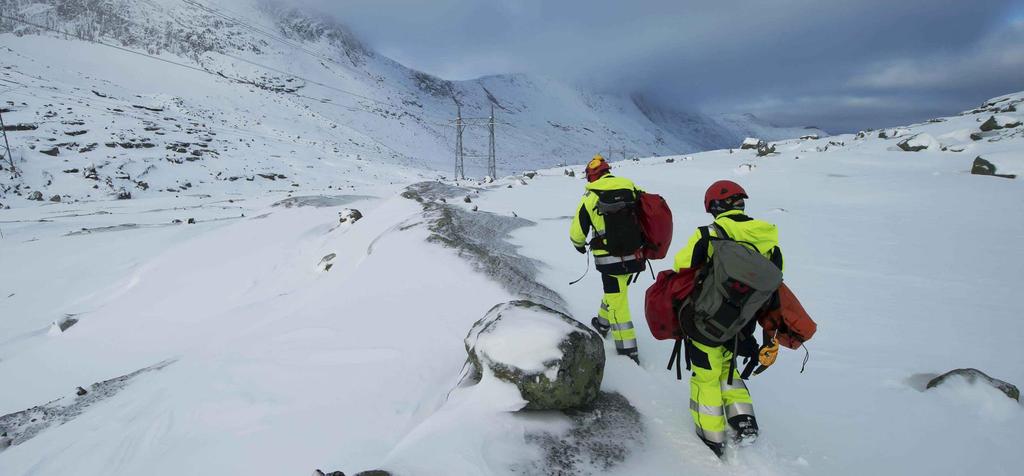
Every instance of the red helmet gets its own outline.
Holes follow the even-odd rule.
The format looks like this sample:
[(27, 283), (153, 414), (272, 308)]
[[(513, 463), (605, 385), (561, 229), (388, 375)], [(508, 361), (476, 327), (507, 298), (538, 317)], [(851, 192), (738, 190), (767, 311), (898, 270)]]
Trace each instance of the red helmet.
[(588, 182), (593, 182), (612, 170), (610, 166), (604, 158), (600, 154), (596, 154), (586, 167), (586, 175)]
[(737, 196), (744, 199), (749, 198), (743, 188), (737, 183), (727, 180), (721, 180), (713, 183), (706, 191), (704, 200), (705, 208), (708, 213), (712, 213), (712, 201), (723, 200)]

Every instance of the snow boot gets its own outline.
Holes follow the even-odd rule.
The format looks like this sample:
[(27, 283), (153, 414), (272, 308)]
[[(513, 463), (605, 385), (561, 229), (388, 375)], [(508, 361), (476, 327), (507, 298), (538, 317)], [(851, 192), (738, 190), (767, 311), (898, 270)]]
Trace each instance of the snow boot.
[(594, 317), (591, 322), (591, 323), (594, 328), (603, 338), (607, 337), (611, 328), (610, 324), (602, 323), (600, 317)]
[(631, 349), (625, 351), (619, 350), (617, 355), (622, 355), (627, 357), (634, 361), (639, 367), (640, 363), (638, 356), (638, 351), (635, 349)]
[(735, 432), (734, 437), (734, 441), (740, 446), (748, 446), (753, 444), (757, 439), (759, 431), (755, 417), (752, 415), (737, 415), (728, 420), (729, 424)]
[(717, 457), (722, 458), (724, 457), (725, 449), (725, 444), (713, 442), (706, 439), (700, 436), (701, 441), (702, 441), (714, 452)]

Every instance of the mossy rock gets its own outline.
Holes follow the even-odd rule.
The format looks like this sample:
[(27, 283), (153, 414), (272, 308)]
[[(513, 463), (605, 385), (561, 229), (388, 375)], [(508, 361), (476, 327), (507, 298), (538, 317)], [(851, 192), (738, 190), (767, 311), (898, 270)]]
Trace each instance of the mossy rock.
[(605, 359), (603, 341), (597, 333), (563, 313), (530, 301), (520, 300), (497, 305), (473, 326), (465, 340), (466, 349), (473, 377), (479, 381), (485, 370), (498, 379), (516, 385), (523, 399), (528, 401), (523, 410), (561, 410), (588, 407), (597, 397), (603, 378)]

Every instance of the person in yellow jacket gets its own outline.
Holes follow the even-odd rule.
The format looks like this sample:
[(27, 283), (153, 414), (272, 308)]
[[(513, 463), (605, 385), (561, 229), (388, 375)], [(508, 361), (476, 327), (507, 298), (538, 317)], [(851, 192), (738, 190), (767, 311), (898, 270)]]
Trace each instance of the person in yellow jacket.
[[(754, 415), (752, 398), (737, 370), (730, 364), (735, 357), (732, 349), (720, 342), (706, 342), (701, 339), (684, 311), (682, 325), (686, 340), (686, 354), (692, 370), (690, 382), (690, 407), (698, 435), (719, 457), (724, 453), (727, 425), (734, 431), (734, 440), (741, 444), (751, 444), (758, 436), (758, 426)], [(781, 269), (783, 265), (781, 250), (778, 245), (778, 231), (775, 225), (761, 220), (753, 219), (744, 214), (745, 201), (748, 197), (744, 189), (734, 182), (722, 180), (711, 185), (705, 195), (705, 210), (715, 217), (713, 226), (698, 228), (674, 260), (674, 271), (703, 266), (714, 253), (712, 237), (719, 237), (719, 228), (731, 239), (752, 244)], [(757, 321), (753, 321), (741, 331), (735, 344), (737, 355), (752, 358), (757, 358), (758, 347), (754, 334)], [(733, 373), (732, 384), (728, 383), (731, 369)]]
[[(599, 153), (587, 164), (586, 173), (588, 182), (585, 193), (578, 206), (570, 227), (570, 240), (578, 252), (585, 254), (589, 243), (597, 269), (601, 274), (604, 293), (597, 316), (591, 321), (594, 328), (605, 337), (611, 330), (618, 354), (626, 356), (639, 363), (636, 333), (631, 319), (628, 298), (628, 287), (631, 275), (646, 270), (645, 261), (639, 258), (637, 251), (642, 245), (641, 231), (631, 207), (636, 202), (638, 189), (632, 181), (612, 175), (610, 164)], [(592, 230), (594, 237), (587, 241)]]

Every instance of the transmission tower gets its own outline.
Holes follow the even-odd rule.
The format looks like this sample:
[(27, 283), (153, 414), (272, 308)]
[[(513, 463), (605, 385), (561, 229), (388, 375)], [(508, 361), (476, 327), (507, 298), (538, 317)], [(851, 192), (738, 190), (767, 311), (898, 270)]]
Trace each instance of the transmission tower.
[[(491, 106), (491, 112), (489, 117), (462, 117), (461, 112), (461, 105), (456, 100), (457, 112), (456, 118), (453, 122), (456, 132), (455, 157), (456, 162), (455, 169), (455, 179), (465, 179), (465, 158), (487, 159), (487, 173), (492, 179), (496, 178), (496, 149), (495, 145), (496, 139), (496, 122), (493, 102)], [(469, 155), (465, 154), (463, 137), (466, 129), (475, 126), (486, 126), (489, 134), (488, 154), (484, 155)]]
[(9, 144), (8, 139), (6, 132), (6, 127), (3, 121), (2, 114), (0, 112), (0, 132), (2, 132), (4, 140), (6, 152), (6, 157), (8, 161), (13, 175), (17, 176), (17, 172), (15, 168), (13, 158)]
[(457, 103), (457, 117), (455, 122), (456, 132), (456, 148), (455, 152), (456, 156), (455, 177), (457, 179), (465, 179), (464, 168), (463, 134), (465, 127), (461, 114), (461, 105)]
[(492, 102), (488, 124), (489, 130), (489, 145), (488, 168), (488, 175), (493, 179), (497, 179), (496, 165), (495, 142), (495, 127), (494, 106)]

